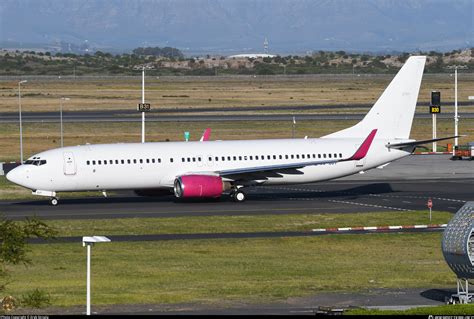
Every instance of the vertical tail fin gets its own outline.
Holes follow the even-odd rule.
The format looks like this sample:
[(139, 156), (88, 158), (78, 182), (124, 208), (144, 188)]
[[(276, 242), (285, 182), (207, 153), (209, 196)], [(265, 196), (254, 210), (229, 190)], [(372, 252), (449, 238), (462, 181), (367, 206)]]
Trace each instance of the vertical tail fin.
[(328, 138), (366, 137), (373, 129), (378, 129), (377, 134), (378, 138), (393, 138), (408, 139), (410, 134), (412, 124), (423, 73), (426, 57), (424, 56), (411, 56), (406, 62), (374, 105), (363, 119), (354, 126), (331, 134), (323, 137)]

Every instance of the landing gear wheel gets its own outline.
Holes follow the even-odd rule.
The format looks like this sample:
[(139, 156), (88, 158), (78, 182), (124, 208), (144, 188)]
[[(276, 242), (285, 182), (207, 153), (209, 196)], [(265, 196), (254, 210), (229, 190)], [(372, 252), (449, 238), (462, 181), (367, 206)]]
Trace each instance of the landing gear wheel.
[(241, 202), (245, 201), (246, 198), (245, 193), (244, 193), (241, 191), (238, 190), (233, 193), (232, 197), (235, 202)]
[(56, 197), (52, 197), (50, 200), (50, 204), (53, 206), (57, 206), (59, 202), (57, 198)]

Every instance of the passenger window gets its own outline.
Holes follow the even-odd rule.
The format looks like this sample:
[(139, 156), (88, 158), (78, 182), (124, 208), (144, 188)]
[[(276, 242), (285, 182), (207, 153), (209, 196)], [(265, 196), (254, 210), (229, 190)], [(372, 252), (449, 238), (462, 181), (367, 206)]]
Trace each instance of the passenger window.
[(122, 158), (121, 163), (121, 164), (125, 164), (125, 162)]
[(158, 162), (159, 163), (161, 163), (161, 159), (159, 157)]
[(219, 157), (217, 155), (215, 158), (215, 161), (218, 161), (219, 159)]
[(221, 159), (223, 161), (225, 161), (225, 156), (222, 156)]
[(247, 160), (247, 156), (244, 156), (244, 160)]
[(341, 158), (343, 157), (341, 152), (339, 155), (340, 159)]
[(270, 160), (271, 158), (270, 154), (269, 156), (268, 154), (267, 159)]
[(146, 159), (146, 163), (149, 164), (150, 162), (150, 160), (148, 159)]
[(238, 157), (240, 161), (242, 160), (242, 156), (240, 156)]
[(302, 159), (305, 159), (305, 155), (303, 153), (302, 155)]
[(143, 163), (143, 159), (139, 159), (139, 163), (142, 164)]
[(233, 156), (233, 160), (236, 161), (237, 159), (237, 157), (235, 156)]
[(194, 162), (196, 162), (196, 158), (193, 157), (192, 160)]
[(332, 157), (331, 154), (328, 154), (328, 157), (331, 158)]
[(299, 159), (299, 154), (298, 155), (297, 153), (296, 158)]
[(101, 160), (98, 160), (98, 165), (101, 165)]
[(212, 161), (212, 157), (209, 157), (209, 161)]
[(96, 161), (94, 159), (92, 162), (92, 165), (96, 165)]
[(273, 159), (277, 159), (277, 156), (275, 155), (273, 155)]
[(249, 156), (249, 159), (252, 160), (253, 160), (253, 156)]
[(326, 158), (326, 154), (323, 154), (323, 157)]
[(155, 163), (155, 159), (153, 157), (152, 161), (153, 165)]
[(129, 159), (127, 160), (128, 164), (131, 164), (131, 160)]
[(285, 159), (288, 159), (290, 157), (287, 155), (285, 155)]
[(187, 162), (191, 162), (191, 158), (187, 158)]
[(173, 161), (173, 158), (170, 158), (170, 162), (173, 163), (174, 159)]
[(229, 156), (227, 157), (228, 161), (231, 161), (231, 156)]
[(201, 162), (202, 160), (202, 158), (200, 157), (198, 157), (198, 161)]
[(90, 165), (90, 161), (86, 161), (86, 164), (89, 165)]
[(291, 159), (294, 159), (294, 154), (291, 154)]
[(256, 158), (254, 159), (259, 160), (259, 156), (258, 155), (254, 157)]
[(113, 160), (109, 160), (109, 164), (113, 165), (111, 164), (113, 164)]

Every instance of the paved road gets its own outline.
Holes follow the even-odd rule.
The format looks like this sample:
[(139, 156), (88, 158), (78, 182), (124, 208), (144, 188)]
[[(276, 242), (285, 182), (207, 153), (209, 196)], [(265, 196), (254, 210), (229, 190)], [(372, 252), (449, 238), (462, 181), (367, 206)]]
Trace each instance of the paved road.
[[(320, 293), (310, 296), (289, 298), (283, 301), (262, 304), (225, 301), (221, 303), (207, 304), (195, 303), (161, 304), (141, 304), (92, 306), (92, 314), (113, 315), (233, 315), (308, 315), (314, 316), (319, 307), (329, 307), (334, 309), (360, 307), (401, 310), (421, 306), (437, 306), (445, 304), (444, 299), (452, 295), (455, 291), (452, 287), (441, 289), (423, 288), (373, 289), (369, 291), (359, 292)], [(35, 314), (54, 315), (76, 315), (85, 313), (85, 306), (75, 306), (71, 307), (54, 307), (35, 310)], [(22, 314), (21, 309), (14, 312), (15, 316)]]
[[(224, 121), (286, 121), (290, 120), (295, 116), (296, 120), (358, 120), (362, 119), (366, 112), (360, 113), (328, 114), (294, 114), (290, 112), (283, 114), (211, 114), (215, 112), (221, 112), (219, 109), (210, 111), (204, 109), (199, 112), (184, 110), (179, 111), (168, 109), (170, 113), (183, 113), (178, 115), (174, 114), (167, 114), (167, 112), (151, 112), (147, 114), (146, 120), (150, 122), (201, 122)], [(63, 121), (67, 123), (84, 122), (141, 122), (141, 114), (135, 111), (114, 110), (93, 112), (89, 111), (73, 112), (63, 112)], [(24, 112), (22, 115), (22, 121), (26, 123), (33, 123), (37, 122), (48, 123), (55, 123), (59, 122), (59, 112)], [(17, 113), (0, 113), (0, 123), (18, 123), (18, 117)], [(274, 108), (269, 110), (299, 110), (299, 108), (317, 110), (324, 106), (305, 106), (303, 107), (290, 107)], [(461, 119), (474, 118), (474, 113), (459, 113)], [(415, 114), (415, 118), (431, 119), (431, 115), (424, 113)], [(453, 114), (449, 113), (440, 113), (437, 118), (453, 118)], [(202, 112), (208, 112), (208, 114), (203, 115)], [(232, 113), (237, 110), (231, 109)]]
[[(309, 231), (259, 232), (211, 233), (198, 233), (176, 234), (156, 234), (134, 235), (106, 235), (114, 242), (132, 242), (155, 241), (193, 240), (214, 239), (240, 239), (263, 238), (301, 237), (332, 235), (341, 235), (346, 234), (356, 235), (376, 233), (423, 233), (440, 232), (445, 229), (442, 227), (434, 227), (432, 228), (407, 228), (401, 229), (365, 230), (361, 230), (330, 232), (320, 232), (308, 230)], [(58, 237), (50, 240), (34, 239), (28, 241), (33, 244), (69, 243), (82, 243), (82, 237)]]
[(377, 211), (405, 211), (426, 209), (426, 202), (431, 196), (435, 210), (455, 212), (467, 201), (473, 199), (474, 179), (445, 179), (441, 180), (392, 181), (342, 181), (305, 185), (255, 188), (248, 191), (248, 200), (242, 204), (233, 202), (226, 196), (217, 201), (177, 202), (172, 197), (152, 198), (145, 198), (122, 194), (107, 198), (62, 199), (58, 207), (51, 207), (46, 199), (9, 201), (0, 201), (0, 212), (10, 218), (21, 218), (36, 216), (46, 219), (88, 219), (111, 218), (150, 217), (213, 216), (250, 215), (265, 214), (271, 215), (282, 214), (323, 213), (347, 213)]

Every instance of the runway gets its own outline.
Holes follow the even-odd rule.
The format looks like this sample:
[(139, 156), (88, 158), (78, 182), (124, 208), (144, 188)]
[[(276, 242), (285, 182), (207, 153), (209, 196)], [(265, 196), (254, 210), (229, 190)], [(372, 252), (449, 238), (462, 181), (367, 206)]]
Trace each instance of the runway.
[(35, 216), (45, 219), (92, 219), (146, 217), (220, 216), (335, 213), (380, 212), (426, 210), (426, 203), (430, 197), (433, 202), (433, 210), (455, 212), (467, 201), (474, 199), (474, 161), (450, 161), (450, 155), (412, 155), (390, 164), (383, 169), (372, 169), (363, 174), (358, 174), (332, 181), (309, 184), (255, 187), (246, 189), (247, 199), (244, 203), (235, 203), (225, 194), (218, 200), (177, 201), (172, 195), (161, 197), (137, 197), (132, 191), (117, 192), (106, 198), (96, 192), (97, 197), (73, 198), (60, 198), (60, 204), (55, 207), (50, 206), (47, 198), (39, 197), (33, 200), (0, 201), (0, 213), (9, 218), (18, 219)]
[[(180, 110), (176, 109), (167, 109), (154, 111), (147, 113), (146, 122), (210, 122), (233, 121), (285, 121), (292, 120), (294, 115), (296, 120), (361, 120), (365, 115), (365, 109), (360, 113), (356, 113), (296, 114), (292, 112), (273, 114), (249, 114), (244, 112), (256, 112), (251, 109), (260, 109), (262, 108), (255, 107), (250, 109), (238, 108), (229, 108), (225, 109), (219, 108), (212, 109), (208, 108), (201, 108)], [(135, 111), (117, 110), (105, 110), (103, 111), (81, 111), (63, 112), (63, 122), (67, 123), (104, 122), (141, 122), (141, 113)], [(59, 112), (22, 112), (22, 122), (27, 123), (60, 123)], [(333, 108), (330, 106), (296, 106), (294, 107), (274, 107), (262, 109), (263, 111), (284, 111), (319, 110), (323, 108)], [(19, 123), (18, 114), (8, 112), (0, 113), (0, 124), (15, 123)], [(421, 119), (431, 119), (431, 114), (423, 113), (417, 113), (414, 118)], [(458, 115), (464, 119), (470, 119), (474, 118), (474, 113), (464, 112)], [(346, 108), (364, 108), (369, 109), (369, 105), (348, 105), (342, 107)], [(454, 114), (448, 113), (443, 113), (438, 115), (439, 119), (452, 118)], [(342, 106), (335, 106), (334, 109), (338, 109)], [(231, 110), (232, 114), (228, 114)], [(204, 112), (208, 113), (203, 115)]]
[(21, 219), (34, 216), (44, 219), (91, 219), (114, 218), (151, 217), (216, 216), (299, 214), (335, 213), (381, 212), (425, 210), (428, 198), (433, 198), (433, 210), (455, 212), (467, 201), (473, 198), (474, 181), (470, 179), (446, 179), (442, 181), (437, 180), (395, 181), (337, 181), (304, 185), (260, 187), (247, 190), (248, 198), (245, 203), (235, 203), (227, 196), (223, 196), (220, 200), (180, 202), (169, 196), (156, 198), (138, 197), (130, 193), (122, 193), (106, 198), (61, 199), (60, 205), (54, 207), (50, 206), (47, 199), (8, 201), (0, 201), (0, 211), (6, 218)]

